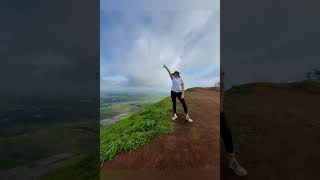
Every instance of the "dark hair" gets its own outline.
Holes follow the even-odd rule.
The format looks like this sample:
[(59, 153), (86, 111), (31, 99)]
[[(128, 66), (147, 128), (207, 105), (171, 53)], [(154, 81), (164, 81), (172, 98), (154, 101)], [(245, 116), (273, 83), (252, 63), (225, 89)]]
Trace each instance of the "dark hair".
[(176, 74), (180, 79), (180, 73), (177, 71), (173, 71), (175, 72), (171, 75), (175, 75)]

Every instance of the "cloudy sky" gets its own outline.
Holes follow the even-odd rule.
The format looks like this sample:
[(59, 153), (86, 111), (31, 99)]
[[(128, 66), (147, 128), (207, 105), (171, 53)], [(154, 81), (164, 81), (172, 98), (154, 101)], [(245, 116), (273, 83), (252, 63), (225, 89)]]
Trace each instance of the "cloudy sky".
[(45, 95), (42, 97), (56, 99), (55, 96), (64, 97), (69, 97), (74, 95), (89, 96), (97, 96), (99, 92), (99, 5), (99, 1), (73, 0), (67, 0), (43, 1), (33, 0), (20, 2), (22, 1), (0, 1), (0, 20), (2, 24), (0, 31), (0, 96), (9, 97), (24, 97)]
[(285, 1), (269, 0), (271, 1), (253, 1), (247, 0), (241, 1), (228, 0), (223, 1), (221, 13), (221, 64), (222, 70), (226, 72), (225, 80), (227, 88), (239, 84), (255, 82), (271, 82), (284, 83), (292, 81), (300, 81), (306, 79), (306, 73), (315, 68), (320, 68), (320, 55), (319, 46), (320, 38), (319, 34), (320, 30), (319, 19), (319, 1), (307, 1), (303, 3), (297, 0)]
[[(100, 78), (102, 90), (151, 90), (166, 91), (170, 90), (171, 82), (163, 66), (165, 63), (172, 71), (179, 70), (185, 82), (186, 87), (205, 86), (210, 86), (219, 81), (220, 61), (220, 6), (218, 0), (207, 1), (203, 1), (204, 8), (200, 7), (193, 9), (187, 7), (195, 6), (192, 1), (181, 3), (173, 4), (169, 7), (159, 6), (156, 4), (149, 4), (141, 0), (137, 1), (132, 9), (128, 10), (128, 4), (125, 0), (119, 1), (101, 1), (100, 18)], [(208, 3), (211, 8), (207, 8)]]

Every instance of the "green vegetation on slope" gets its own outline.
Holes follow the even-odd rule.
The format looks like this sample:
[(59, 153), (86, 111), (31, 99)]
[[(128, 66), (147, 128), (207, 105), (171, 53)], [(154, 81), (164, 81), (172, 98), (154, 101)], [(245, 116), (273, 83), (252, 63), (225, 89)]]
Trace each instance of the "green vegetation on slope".
[(70, 179), (85, 180), (89, 179), (94, 180), (99, 180), (99, 173), (100, 171), (98, 167), (99, 167), (99, 162), (97, 154), (92, 154), (88, 155), (83, 155), (72, 159), (67, 161), (64, 161), (60, 163), (53, 165), (52, 167), (55, 171), (55, 173), (47, 175), (47, 176), (40, 178), (43, 180), (53, 180)]
[(122, 152), (126, 152), (134, 150), (158, 136), (169, 133), (173, 131), (173, 124), (170, 119), (171, 111), (171, 101), (169, 97), (168, 97), (153, 105), (148, 106), (134, 114), (124, 119), (117, 123), (104, 127), (100, 129), (100, 160), (101, 162), (112, 159), (113, 157)]

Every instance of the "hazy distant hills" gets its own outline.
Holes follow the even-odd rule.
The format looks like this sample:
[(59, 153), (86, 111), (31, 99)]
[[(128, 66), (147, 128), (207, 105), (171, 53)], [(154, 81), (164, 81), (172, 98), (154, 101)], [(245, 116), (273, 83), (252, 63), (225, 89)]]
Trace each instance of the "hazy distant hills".
[(144, 93), (140, 92), (103, 92), (101, 93), (100, 104), (100, 120), (113, 118), (118, 115), (123, 114), (129, 115), (144, 107), (148, 105), (150, 105), (158, 101), (164, 97), (168, 96), (169, 93), (165, 93), (147, 92)]

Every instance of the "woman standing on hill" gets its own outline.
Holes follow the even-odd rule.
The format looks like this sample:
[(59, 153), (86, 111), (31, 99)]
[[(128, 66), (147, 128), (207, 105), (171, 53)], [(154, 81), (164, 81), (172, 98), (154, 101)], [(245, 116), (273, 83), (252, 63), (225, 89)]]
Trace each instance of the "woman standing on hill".
[(243, 176), (247, 174), (247, 172), (239, 163), (235, 157), (234, 149), (233, 144), (232, 135), (225, 116), (223, 103), (224, 101), (224, 72), (221, 72), (220, 76), (221, 80), (220, 87), (220, 92), (221, 96), (220, 101), (220, 135), (222, 139), (227, 153), (228, 167), (232, 169), (238, 176)]
[(179, 100), (183, 107), (185, 114), (186, 121), (192, 123), (193, 121), (188, 114), (188, 111), (186, 103), (184, 99), (184, 83), (180, 76), (180, 72), (176, 71), (172, 74), (166, 65), (162, 66), (167, 70), (172, 81), (171, 96), (172, 101), (173, 105), (173, 117), (170, 119), (175, 120), (178, 118), (178, 117), (176, 113), (176, 98), (177, 96)]

